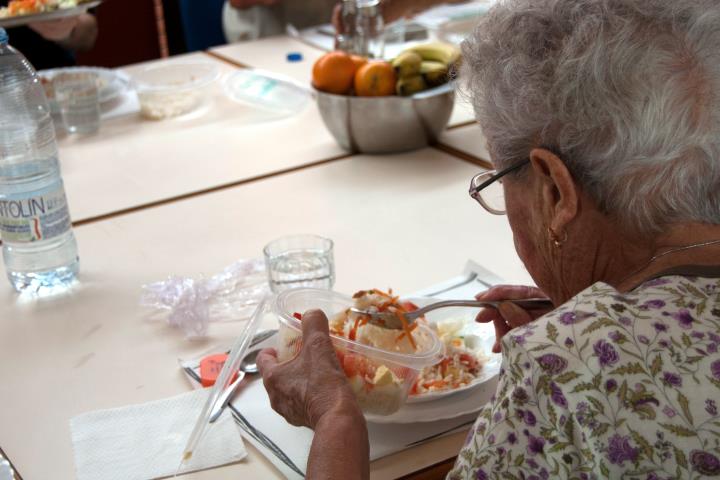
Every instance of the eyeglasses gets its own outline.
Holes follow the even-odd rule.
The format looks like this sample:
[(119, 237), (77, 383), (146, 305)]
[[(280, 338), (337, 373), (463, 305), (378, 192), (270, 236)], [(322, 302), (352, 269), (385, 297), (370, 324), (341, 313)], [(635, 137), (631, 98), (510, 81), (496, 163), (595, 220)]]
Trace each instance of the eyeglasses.
[(498, 172), (494, 170), (481, 173), (473, 177), (470, 184), (469, 195), (484, 207), (489, 213), (497, 215), (504, 215), (506, 211), (505, 201), (501, 178), (508, 174), (517, 170), (527, 164), (531, 160), (527, 159)]

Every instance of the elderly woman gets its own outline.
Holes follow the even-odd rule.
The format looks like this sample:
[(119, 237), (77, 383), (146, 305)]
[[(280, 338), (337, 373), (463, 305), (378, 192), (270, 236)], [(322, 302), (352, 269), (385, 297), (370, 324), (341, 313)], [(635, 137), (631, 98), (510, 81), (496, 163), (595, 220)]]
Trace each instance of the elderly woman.
[[(507, 0), (494, 7), (464, 46), (466, 81), (497, 172), (482, 173), (473, 179), (470, 194), (493, 214), (507, 213), (518, 253), (539, 287), (558, 308), (535, 320), (511, 303), (480, 313), (478, 321), (494, 321), (504, 363), (495, 397), (481, 412), (449, 478), (648, 478), (696, 478), (720, 475), (720, 355), (720, 59), (720, 4), (715, 0)], [(274, 408), (291, 422), (316, 429), (308, 466), (308, 478), (368, 477), (366, 426), (333, 355), (323, 314), (314, 310), (304, 316), (305, 347), (296, 359), (278, 365), (271, 350), (259, 359)], [(506, 300), (539, 295), (531, 287), (496, 287), (479, 297)]]

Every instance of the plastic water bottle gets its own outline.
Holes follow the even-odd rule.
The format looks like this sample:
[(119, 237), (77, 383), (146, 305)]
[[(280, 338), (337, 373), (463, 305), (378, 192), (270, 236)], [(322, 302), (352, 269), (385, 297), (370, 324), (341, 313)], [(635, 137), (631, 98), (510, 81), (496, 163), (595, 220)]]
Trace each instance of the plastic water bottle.
[(9, 46), (7, 33), (0, 27), (0, 234), (6, 273), (15, 290), (41, 295), (51, 294), (65, 289), (73, 282), (78, 272), (79, 262), (58, 160), (58, 153), (53, 123), (44, 90), (32, 65), (16, 50)]

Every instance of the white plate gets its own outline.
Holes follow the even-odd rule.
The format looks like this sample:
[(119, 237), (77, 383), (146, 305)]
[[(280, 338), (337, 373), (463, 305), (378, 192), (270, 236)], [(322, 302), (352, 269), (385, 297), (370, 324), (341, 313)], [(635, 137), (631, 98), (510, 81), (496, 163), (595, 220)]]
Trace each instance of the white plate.
[[(97, 7), (103, 0), (94, 0), (79, 5), (75, 7), (67, 8), (62, 8), (49, 12), (14, 16), (0, 19), (0, 27), (4, 28), (8, 28), (25, 25), (29, 23), (52, 20), (80, 15), (84, 13), (89, 9)], [(12, 37), (9, 42), (12, 44)]]
[(365, 414), (366, 421), (374, 423), (387, 424), (391, 423), (400, 424), (426, 422), (456, 418), (468, 414), (478, 412), (490, 399), (495, 392), (497, 383), (497, 375), (492, 378), (472, 388), (446, 397), (441, 400), (428, 402), (407, 403), (393, 414), (386, 416), (381, 416)]
[[(411, 404), (439, 400), (479, 386), (495, 378), (500, 370), (502, 356), (491, 352), (495, 339), (495, 332), (492, 324), (478, 324), (474, 320), (479, 308), (457, 307), (452, 307), (429, 312), (425, 317), (431, 324), (451, 320), (458, 320), (465, 323), (458, 334), (467, 338), (467, 342), (472, 344), (470, 349), (477, 353), (483, 353), (487, 358), (479, 377), (469, 384), (462, 387), (450, 390), (423, 393), (418, 395), (409, 395), (406, 403)], [(410, 300), (418, 306), (422, 306), (439, 301), (438, 299), (423, 298)]]
[[(119, 98), (127, 93), (130, 88), (130, 79), (128, 75), (123, 72), (100, 67), (66, 67), (64, 68), (49, 69), (39, 71), (38, 74), (41, 78), (51, 81), (55, 75), (63, 73), (90, 73), (98, 75), (99, 87), (99, 99), (100, 103), (109, 103)], [(51, 108), (55, 109), (57, 105), (54, 98), (48, 98)]]

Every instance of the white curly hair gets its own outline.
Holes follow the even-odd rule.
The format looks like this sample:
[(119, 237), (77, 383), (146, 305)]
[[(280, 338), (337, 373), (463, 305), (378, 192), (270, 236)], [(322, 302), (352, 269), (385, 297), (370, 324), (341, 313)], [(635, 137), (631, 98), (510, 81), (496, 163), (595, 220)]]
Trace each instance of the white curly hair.
[(606, 213), (613, 215), (626, 226), (642, 233), (659, 232), (676, 222), (720, 223), (720, 0), (504, 0), (494, 6), (463, 45), (462, 77), (465, 91), (471, 99), (495, 165), (500, 169), (526, 158), (533, 147), (546, 147), (564, 159), (575, 179)]

